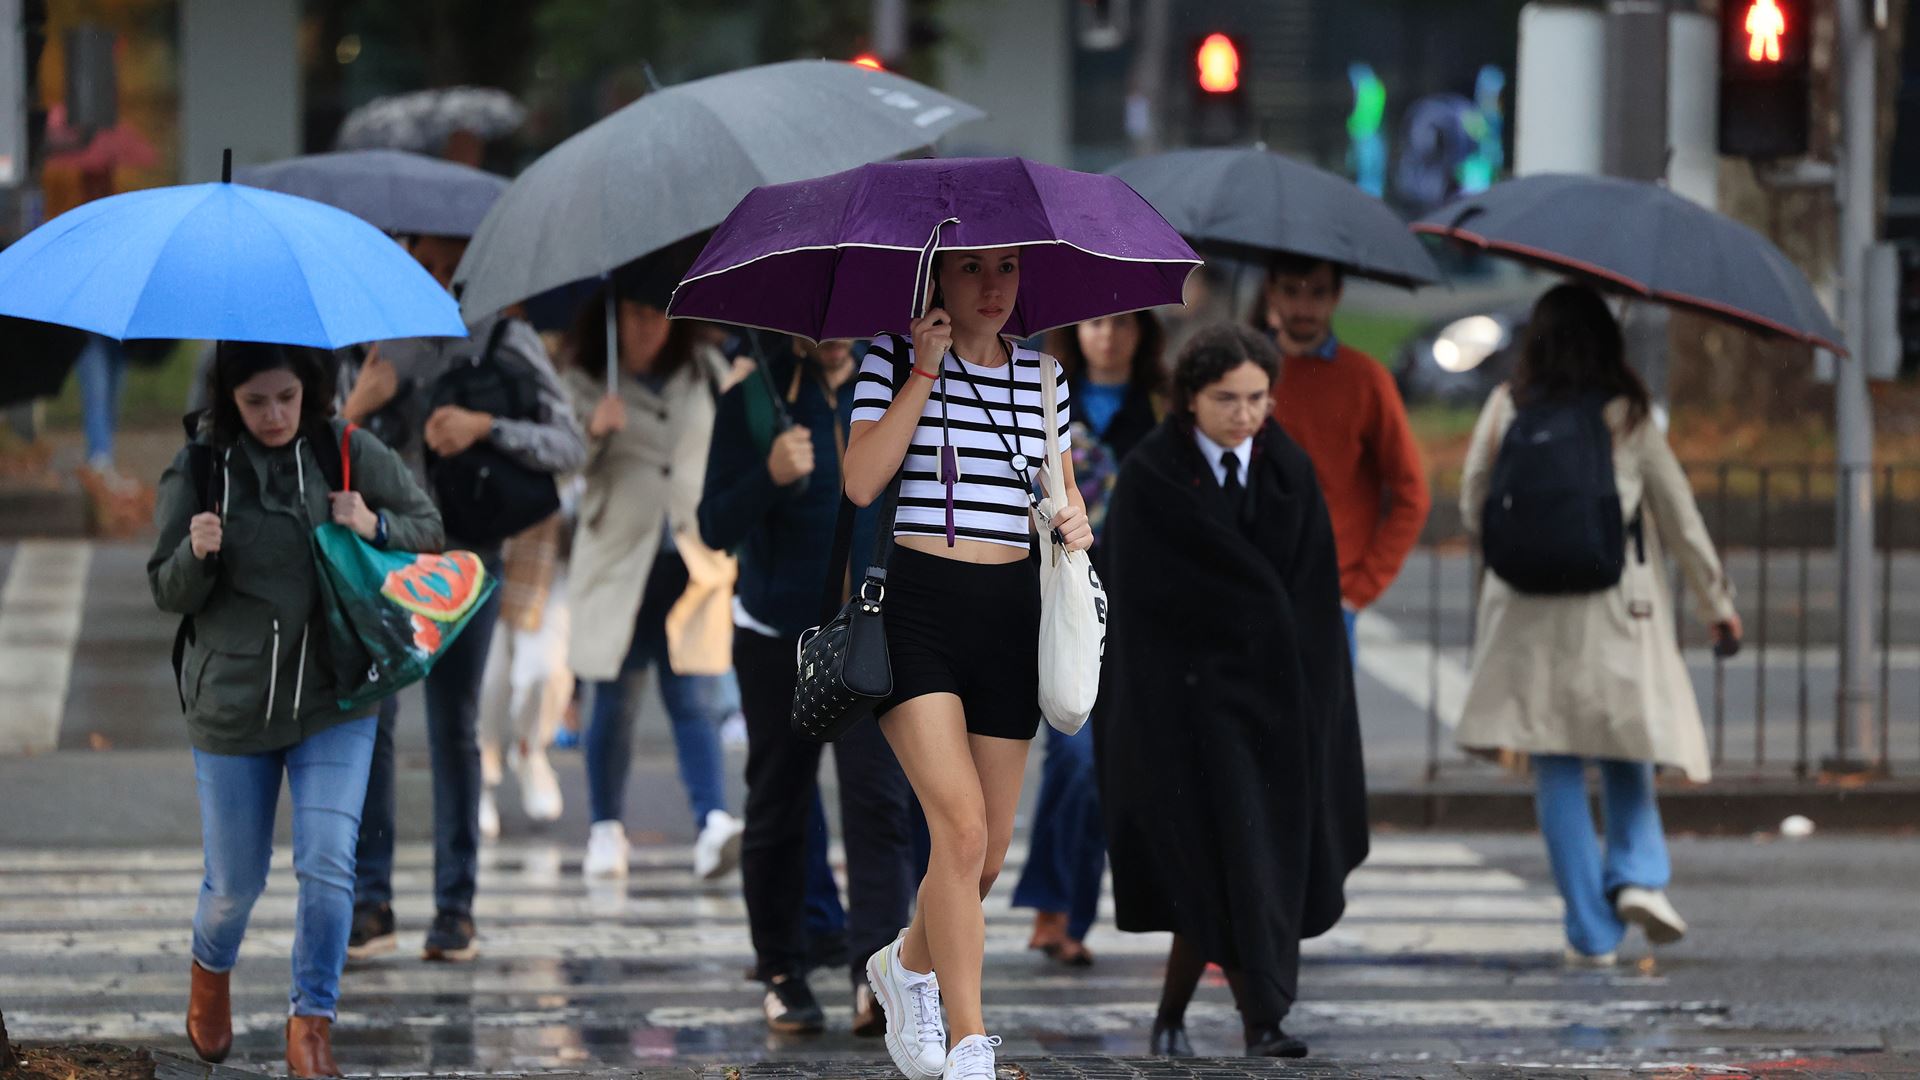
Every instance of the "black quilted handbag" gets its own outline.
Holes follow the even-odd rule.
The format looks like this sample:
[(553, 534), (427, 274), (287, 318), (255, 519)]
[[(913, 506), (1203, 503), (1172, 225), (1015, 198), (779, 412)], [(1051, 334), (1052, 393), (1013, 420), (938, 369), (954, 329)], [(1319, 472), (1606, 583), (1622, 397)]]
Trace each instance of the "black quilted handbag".
[[(803, 634), (798, 645), (797, 670), (790, 729), (801, 738), (823, 743), (836, 741), (866, 718), (893, 693), (893, 682), (883, 619), (887, 556), (892, 546), (892, 527), (899, 483), (897, 476), (888, 490), (878, 524), (873, 558), (857, 591), (826, 623)], [(849, 555), (855, 508), (843, 496), (822, 614), (838, 607)]]

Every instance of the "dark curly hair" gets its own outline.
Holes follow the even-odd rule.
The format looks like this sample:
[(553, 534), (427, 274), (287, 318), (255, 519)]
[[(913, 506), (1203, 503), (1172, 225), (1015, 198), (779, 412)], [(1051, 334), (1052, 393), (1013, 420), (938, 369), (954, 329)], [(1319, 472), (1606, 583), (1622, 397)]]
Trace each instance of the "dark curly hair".
[(1181, 350), (1172, 379), (1172, 407), (1176, 414), (1191, 418), (1193, 411), (1193, 401), (1199, 393), (1244, 364), (1253, 363), (1273, 381), (1279, 380), (1280, 359), (1276, 347), (1266, 336), (1244, 326), (1222, 323), (1202, 329), (1194, 334)]
[(234, 396), (238, 388), (257, 375), (282, 369), (290, 372), (302, 383), (301, 431), (310, 430), (329, 421), (334, 409), (336, 363), (331, 353), (321, 349), (283, 344), (244, 342), (219, 342), (207, 376), (210, 424), (214, 441), (220, 446), (233, 445), (246, 430)]

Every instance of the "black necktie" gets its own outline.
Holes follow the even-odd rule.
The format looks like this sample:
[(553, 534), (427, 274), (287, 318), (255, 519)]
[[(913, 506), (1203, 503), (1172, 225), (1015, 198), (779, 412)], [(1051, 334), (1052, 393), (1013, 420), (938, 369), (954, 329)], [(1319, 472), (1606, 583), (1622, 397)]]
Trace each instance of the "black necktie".
[(1236, 518), (1241, 514), (1245, 500), (1245, 490), (1239, 475), (1240, 460), (1233, 451), (1227, 451), (1221, 455), (1221, 462), (1224, 472), (1223, 490)]

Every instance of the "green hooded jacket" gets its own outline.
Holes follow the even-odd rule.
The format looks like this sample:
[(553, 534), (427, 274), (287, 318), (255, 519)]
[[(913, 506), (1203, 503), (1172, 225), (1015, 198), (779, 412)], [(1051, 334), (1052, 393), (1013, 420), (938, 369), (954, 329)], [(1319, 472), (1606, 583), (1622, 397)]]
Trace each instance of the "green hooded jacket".
[[(330, 422), (331, 445), (318, 446), (304, 434), (285, 447), (268, 449), (246, 434), (231, 446), (213, 446), (213, 468), (222, 475), (222, 545), (217, 559), (196, 559), (189, 535), (191, 519), (204, 509), (189, 463), (190, 450), (184, 447), (161, 478), (155, 511), (159, 537), (147, 568), (151, 590), (159, 609), (192, 618), (193, 631), (180, 675), (191, 744), (204, 752), (233, 755), (281, 750), (333, 725), (355, 718), (338, 710), (313, 538), (313, 527), (332, 520), (328, 484), (316, 454), (338, 455), (345, 424)], [(445, 540), (440, 515), (398, 456), (369, 432), (355, 430), (349, 449), (352, 486), (372, 511), (386, 515), (388, 549), (416, 552), (438, 551)], [(195, 441), (213, 445), (205, 429)]]

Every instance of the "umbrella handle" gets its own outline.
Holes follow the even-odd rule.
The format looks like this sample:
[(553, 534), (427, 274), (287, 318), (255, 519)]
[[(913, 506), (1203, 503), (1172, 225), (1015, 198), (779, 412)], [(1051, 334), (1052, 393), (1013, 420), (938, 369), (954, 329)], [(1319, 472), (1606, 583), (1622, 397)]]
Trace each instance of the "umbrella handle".
[(617, 395), (618, 335), (616, 313), (616, 304), (611, 275), (606, 278), (604, 314), (606, 341), (606, 383), (607, 395), (611, 397)]
[(910, 320), (924, 316), (929, 308), (933, 291), (931, 278), (941, 230), (948, 224), (959, 224), (960, 218), (950, 216), (934, 226), (929, 239), (919, 255), (916, 267), (916, 275)]

